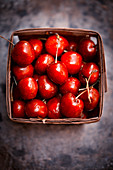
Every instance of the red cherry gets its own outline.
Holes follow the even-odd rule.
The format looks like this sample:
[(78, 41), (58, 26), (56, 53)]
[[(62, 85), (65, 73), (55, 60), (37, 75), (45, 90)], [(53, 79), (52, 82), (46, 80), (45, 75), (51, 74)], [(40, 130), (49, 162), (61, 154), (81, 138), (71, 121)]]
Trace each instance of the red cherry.
[(25, 116), (25, 103), (23, 101), (19, 100), (16, 100), (12, 102), (12, 107), (13, 117), (16, 118), (24, 118)]
[(59, 84), (61, 85), (67, 81), (68, 77), (68, 72), (66, 66), (63, 64), (65, 63), (59, 62), (55, 63), (51, 63), (48, 67), (47, 70), (47, 74), (48, 76), (54, 83)]
[(19, 65), (20, 66), (25, 66), (31, 64), (35, 58), (35, 55), (34, 50), (30, 43), (27, 41), (19, 41), (15, 46), (12, 51), (12, 57), (13, 61)]
[(43, 44), (40, 40), (36, 39), (31, 39), (30, 38), (29, 43), (33, 46), (35, 54), (35, 58), (37, 58), (41, 53), (43, 48)]
[(38, 117), (45, 118), (46, 117), (48, 112), (46, 104), (40, 100), (36, 99), (34, 99), (28, 102), (27, 103), (25, 109), (26, 115), (29, 117), (33, 117), (31, 118)]
[(18, 88), (18, 84), (17, 86), (14, 86), (13, 89), (13, 98), (14, 100), (18, 100), (20, 97), (20, 93)]
[(35, 69), (38, 74), (42, 74), (46, 73), (46, 72), (48, 65), (54, 61), (54, 59), (51, 55), (47, 54), (43, 54), (41, 55), (40, 55), (35, 64)]
[(38, 85), (34, 78), (25, 78), (21, 80), (20, 80), (18, 84), (18, 89), (19, 87), (20, 94), (22, 98), (22, 99), (27, 100), (35, 98), (37, 94), (38, 90)]
[(55, 97), (51, 99), (50, 99), (47, 104), (48, 112), (48, 117), (52, 119), (56, 119), (61, 118), (60, 107), (60, 99)]
[(16, 65), (13, 65), (12, 68), (13, 73), (15, 76), (17, 81), (18, 81), (24, 78), (28, 77), (32, 77), (33, 75), (34, 69), (32, 65), (31, 64), (25, 67), (20, 67)]
[(89, 101), (88, 96), (88, 92), (87, 91), (83, 93), (80, 97), (80, 100), (81, 98), (84, 102), (84, 106), (86, 111), (90, 111), (94, 109), (94, 107), (95, 109), (99, 101), (99, 96), (100, 96), (98, 91), (96, 90), (98, 89), (92, 88), (89, 89), (89, 94), (91, 101), (92, 102)]
[(37, 83), (40, 77), (40, 75), (36, 74), (34, 74), (33, 77), (34, 78)]
[[(85, 81), (86, 83), (85, 78), (89, 78), (89, 75), (90, 77), (89, 83), (92, 84), (93, 84), (98, 80), (99, 76), (99, 68), (95, 63), (91, 62), (92, 63), (88, 63), (84, 64), (83, 68), (82, 69), (79, 73), (79, 79), (81, 82), (81, 83), (85, 85)], [(90, 75), (91, 74), (91, 77)]]
[(70, 43), (69, 41), (69, 46), (67, 48), (68, 51), (76, 51), (77, 47), (77, 43), (76, 43), (72, 41)]
[(51, 98), (57, 94), (58, 89), (56, 85), (52, 82), (50, 81), (46, 75), (42, 75), (44, 76), (40, 76), (39, 81), (38, 79), (39, 91), (40, 95), (45, 99), (47, 99)]
[(91, 61), (93, 59), (96, 54), (96, 46), (92, 40), (88, 39), (83, 39), (80, 43), (78, 47), (78, 50), (79, 52), (82, 56), (85, 62), (86, 61)]
[(60, 109), (61, 107), (61, 113), (65, 116), (71, 118), (75, 118), (80, 117), (81, 113), (82, 113), (84, 108), (84, 104), (82, 100), (80, 99), (76, 99), (76, 98), (72, 93), (68, 93), (64, 95), (61, 100), (61, 104)]
[(60, 92), (63, 94), (69, 93), (69, 92), (74, 94), (75, 96), (77, 94), (79, 89), (81, 85), (79, 80), (77, 78), (73, 77), (69, 77), (67, 81), (66, 80), (66, 84), (65, 82), (61, 87), (60, 85)]
[(58, 43), (58, 40), (57, 35), (53, 35), (51, 36), (46, 40), (45, 47), (48, 53), (54, 56), (56, 56), (57, 46), (57, 44), (58, 46), (58, 56), (60, 56), (67, 47), (68, 47), (69, 43), (68, 42), (64, 37), (60, 36), (59, 37), (59, 46)]
[(76, 52), (70, 51), (65, 53), (61, 56), (61, 61), (66, 65), (69, 73), (72, 74), (77, 74), (79, 71), (81, 67), (82, 63), (82, 59), (81, 55)]

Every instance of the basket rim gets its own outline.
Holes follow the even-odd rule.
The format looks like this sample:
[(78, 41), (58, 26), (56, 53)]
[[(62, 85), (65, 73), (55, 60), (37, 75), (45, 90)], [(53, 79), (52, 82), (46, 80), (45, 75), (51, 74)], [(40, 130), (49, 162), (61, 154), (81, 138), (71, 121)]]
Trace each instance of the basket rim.
[(86, 33), (85, 34), (87, 33), (91, 35), (95, 35), (100, 38), (99, 39), (101, 46), (101, 54), (103, 59), (102, 64), (103, 66), (102, 71), (103, 75), (101, 76), (102, 80), (100, 81), (103, 81), (101, 89), (102, 90), (102, 94), (101, 98), (102, 98), (101, 104), (102, 102), (102, 106), (99, 110), (99, 116), (97, 117), (86, 119), (75, 118), (57, 119), (46, 119), (45, 123), (43, 122), (45, 121), (35, 118), (36, 119), (30, 118), (32, 119), (25, 119), (27, 120), (20, 118), (13, 118), (11, 112), (11, 108), (10, 91), (10, 85), (9, 87), (10, 81), (10, 73), (8, 71), (10, 67), (11, 63), (11, 50), (12, 46), (13, 45), (9, 44), (8, 54), (7, 63), (6, 83), (6, 104), (7, 108), (8, 116), (13, 122), (26, 123), (32, 123), (47, 124), (82, 124), (91, 123), (99, 121), (102, 115), (103, 104), (104, 92), (104, 91), (107, 92), (107, 82), (106, 71), (105, 60), (103, 44), (102, 38), (100, 34), (96, 31), (86, 29), (74, 28), (52, 28), (46, 27), (48, 28), (31, 28), (18, 30), (14, 31), (11, 35), (10, 41), (13, 42), (13, 37), (17, 35), (18, 36), (22, 34), (31, 33), (32, 33), (33, 30), (35, 34), (36, 33), (40, 31), (44, 32), (44, 33), (48, 31), (66, 31), (71, 33), (73, 32), (77, 33), (76, 32)]

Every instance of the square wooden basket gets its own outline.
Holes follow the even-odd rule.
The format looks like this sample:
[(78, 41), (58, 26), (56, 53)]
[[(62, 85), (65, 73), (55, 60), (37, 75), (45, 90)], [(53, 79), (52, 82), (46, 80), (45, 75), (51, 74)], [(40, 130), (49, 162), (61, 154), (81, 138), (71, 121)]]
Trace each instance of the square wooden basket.
[(102, 39), (98, 32), (93, 31), (89, 30), (78, 29), (68, 28), (38, 28), (34, 29), (26, 29), (20, 30), (13, 32), (11, 36), (10, 41), (13, 42), (13, 38), (16, 36), (17, 37), (21, 40), (27, 40), (31, 38), (46, 38), (48, 37), (47, 33), (57, 33), (65, 37), (69, 40), (74, 40), (78, 41), (80, 39), (85, 37), (89, 37), (96, 38), (98, 50), (97, 55), (97, 63), (100, 69), (100, 80), (98, 85), (98, 89), (100, 94), (100, 98), (97, 110), (98, 114), (92, 118), (83, 119), (79, 118), (70, 118), (52, 119), (46, 119), (42, 120), (37, 118), (32, 118), (28, 119), (22, 118), (13, 118), (11, 108), (11, 52), (13, 47), (12, 44), (9, 44), (8, 56), (7, 63), (6, 83), (6, 102), (8, 115), (11, 120), (15, 122), (23, 123), (27, 123), (50, 124), (80, 124), (91, 123), (99, 121), (101, 117), (103, 108), (103, 104), (104, 92), (108, 91), (107, 90), (107, 82), (106, 73), (105, 60), (103, 44)]

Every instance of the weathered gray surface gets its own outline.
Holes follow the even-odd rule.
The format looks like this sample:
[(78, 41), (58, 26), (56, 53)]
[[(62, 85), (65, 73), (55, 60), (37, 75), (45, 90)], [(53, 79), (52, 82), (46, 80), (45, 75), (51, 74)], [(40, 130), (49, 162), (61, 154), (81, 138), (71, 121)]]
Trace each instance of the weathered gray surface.
[(108, 92), (105, 96), (103, 115), (100, 122), (92, 124), (79, 126), (53, 125), (41, 125), (17, 124), (10, 121), (7, 116), (5, 101), (5, 80), (8, 43), (4, 40), (0, 38), (0, 170), (15, 169), (24, 169), (28, 170), (47, 169), (59, 169), (63, 170), (78, 169), (113, 169), (113, 1), (107, 0), (109, 1), (101, 0), (97, 1), (93, 0), (91, 1), (77, 0), (78, 1), (70, 0), (61, 1), (59, 0), (50, 0), (46, 1), (40, 0), (32, 0), (34, 1), (27, 0), (23, 1), (7, 0), (1, 0), (0, 5), (0, 34), (8, 39), (13, 31), (19, 29), (41, 27), (64, 27), (83, 28), (92, 29), (98, 31), (102, 36), (104, 43), (106, 59), (108, 80)]

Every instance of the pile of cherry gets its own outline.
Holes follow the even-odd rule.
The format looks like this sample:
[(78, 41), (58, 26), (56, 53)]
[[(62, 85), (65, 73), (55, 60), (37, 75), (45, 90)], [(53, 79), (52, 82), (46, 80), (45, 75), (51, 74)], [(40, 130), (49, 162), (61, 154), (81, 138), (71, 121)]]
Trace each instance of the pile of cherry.
[(93, 41), (89, 37), (89, 39), (84, 38), (78, 43), (73, 41), (69, 41), (61, 35), (55, 34), (49, 36), (45, 41), (45, 42), (40, 39), (20, 40), (14, 47), (12, 51), (12, 68), (11, 66), (13, 80), (12, 83), (12, 99), (12, 112), (14, 118), (41, 118), (39, 119), (48, 118), (54, 119), (63, 118), (87, 118), (87, 114), (88, 114), (98, 106), (100, 96), (98, 90), (94, 86), (97, 82), (99, 78), (99, 67), (95, 64), (94, 60), (97, 55), (97, 47)]

